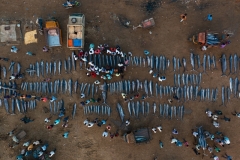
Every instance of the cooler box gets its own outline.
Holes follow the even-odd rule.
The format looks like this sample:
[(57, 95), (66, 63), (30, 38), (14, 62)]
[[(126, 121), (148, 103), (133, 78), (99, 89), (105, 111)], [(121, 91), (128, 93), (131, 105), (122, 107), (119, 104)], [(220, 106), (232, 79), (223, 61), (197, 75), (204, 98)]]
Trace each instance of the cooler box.
[(82, 40), (80, 39), (73, 39), (73, 46), (76, 47), (81, 47), (82, 45)]
[(68, 45), (69, 47), (73, 47), (73, 40), (71, 39), (68, 40)]

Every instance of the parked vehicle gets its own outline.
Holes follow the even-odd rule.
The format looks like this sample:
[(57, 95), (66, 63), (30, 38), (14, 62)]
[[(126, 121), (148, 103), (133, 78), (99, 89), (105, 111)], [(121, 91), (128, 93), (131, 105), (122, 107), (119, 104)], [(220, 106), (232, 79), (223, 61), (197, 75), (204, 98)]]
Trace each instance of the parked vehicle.
[(57, 47), (62, 46), (62, 38), (61, 29), (59, 28), (59, 24), (56, 19), (52, 18), (51, 20), (46, 21), (45, 25), (44, 32), (46, 38), (47, 44), (47, 46), (51, 48), (52, 47)]
[(74, 50), (83, 49), (84, 47), (84, 40), (85, 22), (85, 18), (84, 14), (79, 13), (75, 13), (70, 15), (69, 14), (69, 18), (67, 28), (67, 48), (72, 49), (70, 50)]

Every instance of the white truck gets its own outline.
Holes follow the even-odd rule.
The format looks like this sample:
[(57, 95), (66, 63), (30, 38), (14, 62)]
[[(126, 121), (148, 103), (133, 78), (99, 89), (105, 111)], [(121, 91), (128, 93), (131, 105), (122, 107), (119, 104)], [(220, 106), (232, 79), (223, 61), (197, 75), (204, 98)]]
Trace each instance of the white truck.
[(69, 14), (69, 18), (67, 28), (67, 48), (71, 49), (69, 50), (74, 50), (83, 49), (84, 47), (84, 40), (85, 22), (85, 18), (84, 14), (80, 13), (74, 13), (70, 15)]

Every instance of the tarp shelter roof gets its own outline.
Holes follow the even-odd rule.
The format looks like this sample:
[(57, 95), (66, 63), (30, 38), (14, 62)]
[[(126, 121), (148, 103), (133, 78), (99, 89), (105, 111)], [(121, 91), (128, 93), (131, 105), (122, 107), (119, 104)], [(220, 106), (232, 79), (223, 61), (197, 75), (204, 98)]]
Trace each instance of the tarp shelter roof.
[(37, 38), (36, 37), (37, 31), (35, 30), (27, 32), (26, 31), (24, 38), (24, 42), (26, 45), (32, 43), (37, 43)]
[(16, 33), (16, 24), (12, 24), (8, 25), (1, 25), (0, 28), (0, 36), (1, 42), (8, 42), (15, 41), (17, 40)]

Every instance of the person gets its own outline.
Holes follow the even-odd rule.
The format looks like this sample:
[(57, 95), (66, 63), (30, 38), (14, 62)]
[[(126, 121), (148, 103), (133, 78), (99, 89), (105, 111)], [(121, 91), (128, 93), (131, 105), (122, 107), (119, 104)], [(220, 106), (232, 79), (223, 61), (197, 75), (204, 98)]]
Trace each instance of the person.
[(115, 136), (116, 137), (120, 136), (119, 135), (118, 131), (116, 131)]
[(226, 153), (224, 153), (226, 154), (221, 157), (228, 159), (226, 160), (232, 160), (232, 157)]
[(207, 148), (210, 153), (214, 152), (213, 151), (213, 148), (209, 146)]
[(89, 122), (88, 125), (88, 127), (93, 127), (94, 123), (93, 122)]
[(115, 76), (119, 77), (121, 74), (120, 73), (116, 73)]
[(66, 132), (62, 135), (64, 138), (68, 138), (69, 132)]
[(163, 143), (160, 139), (159, 141), (159, 144), (160, 148), (163, 148)]
[(185, 14), (181, 14), (180, 16), (181, 20), (180, 22), (186, 21), (187, 17), (187, 16), (186, 12)]
[(53, 125), (48, 125), (46, 128), (49, 130), (50, 130), (55, 126)]
[(19, 160), (23, 160), (23, 156), (25, 156), (21, 154), (17, 156), (16, 159)]
[(174, 99), (179, 100), (179, 99), (175, 93), (174, 92), (173, 97)]
[(158, 77), (158, 80), (161, 82), (167, 79), (166, 78), (165, 76), (160, 76), (162, 77)]
[(184, 144), (187, 148), (189, 146), (188, 142), (184, 139), (183, 138)]
[(134, 101), (134, 97), (132, 96), (128, 99), (132, 101), (133, 99)]
[(103, 75), (99, 78), (105, 79), (103, 80), (106, 80), (107, 77)]
[(168, 99), (169, 104), (170, 104), (174, 101), (172, 99)]
[(223, 121), (230, 122), (231, 119), (226, 117), (225, 115), (224, 118), (221, 119), (225, 120)]
[(88, 126), (89, 122), (88, 118), (86, 119), (85, 119), (83, 123), (84, 123), (85, 126)]
[(223, 139), (224, 144), (230, 145), (230, 141), (228, 137), (224, 136)]
[(68, 116), (64, 118), (63, 121), (63, 122), (67, 123), (69, 118), (69, 116)]
[(78, 55), (77, 57), (74, 53), (74, 60), (77, 61), (78, 59)]
[(212, 21), (212, 15), (210, 14), (207, 15), (207, 20), (210, 21)]
[(112, 79), (112, 76), (109, 74), (106, 75), (106, 76), (108, 80)]
[(96, 101), (94, 98), (90, 98), (90, 102), (95, 103)]
[(52, 97), (50, 100), (50, 102), (52, 102), (56, 100), (57, 100), (57, 98), (53, 96)]
[(85, 104), (89, 104), (90, 102), (90, 100), (86, 100), (85, 103)]
[(209, 110), (207, 110), (206, 113), (209, 118), (211, 118), (213, 115), (211, 111)]
[(216, 146), (214, 146), (215, 151), (217, 152), (221, 152), (221, 149)]
[(198, 144), (195, 146), (197, 150), (200, 150), (201, 146)]
[(79, 103), (83, 106), (86, 104), (84, 103), (86, 102), (82, 101)]
[(146, 98), (147, 98), (144, 94), (141, 99), (142, 100), (146, 100)]
[(106, 120), (103, 119), (102, 121), (97, 124), (99, 127), (100, 127), (105, 124), (106, 124)]
[(192, 133), (194, 137), (197, 137), (198, 135), (198, 133), (192, 130)]
[(6, 134), (9, 136), (13, 136), (14, 133), (16, 129), (15, 127), (13, 130)]
[(56, 125), (60, 123), (60, 119), (56, 119), (54, 122), (54, 125)]
[[(144, 50), (144, 53), (146, 56), (150, 54), (151, 53), (147, 50)], [(132, 55), (132, 53), (130, 52), (127, 53), (129, 54), (130, 53), (131, 57)]]
[(219, 138), (215, 139), (215, 142), (219, 144), (220, 146), (224, 147), (224, 145), (223, 141), (220, 140), (222, 139), (217, 139)]
[(111, 126), (110, 123), (107, 127), (106, 125), (106, 129), (110, 131), (111, 130)]
[(63, 127), (65, 128), (68, 127), (68, 123), (66, 122), (64, 122), (62, 126)]
[(47, 102), (48, 98), (47, 97), (43, 97), (42, 96), (41, 101), (46, 102)]
[(212, 119), (216, 121), (218, 118), (218, 116), (216, 115), (212, 115)]
[(153, 127), (152, 130), (155, 134), (157, 131), (157, 129)]
[(215, 155), (213, 155), (209, 158), (213, 158), (215, 160), (219, 160), (219, 157)]
[(129, 126), (130, 125), (130, 121), (128, 120), (126, 120), (125, 124), (126, 122), (126, 126)]
[(178, 134), (178, 131), (174, 128), (172, 132), (174, 134)]
[(95, 120), (93, 121), (96, 125), (97, 124), (99, 120), (97, 119), (99, 118), (95, 118)]
[(24, 147), (28, 147), (30, 143), (29, 141), (24, 143), (23, 144)]
[(0, 60), (8, 62), (9, 59), (8, 58), (4, 58), (0, 57)]
[(176, 143), (178, 140), (176, 138), (172, 137), (171, 142), (172, 143)]
[(38, 145), (42, 143), (41, 139), (39, 140), (38, 140), (34, 142), (33, 143), (34, 146)]
[(34, 145), (32, 144), (30, 144), (27, 149), (29, 151), (33, 150)]
[(222, 115), (222, 111), (218, 110), (215, 110), (215, 113), (218, 115)]
[(17, 53), (18, 49), (16, 46), (12, 46), (11, 48), (11, 52), (16, 53)]
[(72, 5), (70, 1), (71, 0), (67, 0), (67, 2), (66, 2), (68, 6), (68, 7), (72, 7)]
[(103, 137), (107, 137), (108, 136), (108, 132), (105, 130), (102, 134)]
[(85, 98), (85, 94), (83, 93), (81, 93), (80, 98)]
[(48, 49), (45, 45), (43, 48), (43, 52), (48, 52)]
[(41, 147), (41, 148), (44, 153), (47, 149), (49, 145), (46, 143)]
[(134, 97), (135, 98), (139, 98), (139, 94), (135, 94)]
[(10, 80), (15, 80), (16, 77), (13, 75), (11, 75), (9, 79)]
[(96, 76), (97, 76), (95, 72), (91, 71), (93, 72), (90, 72), (92, 78), (96, 78)]
[(55, 154), (56, 150), (55, 148), (54, 150), (53, 150), (49, 153), (49, 157), (51, 157)]
[(235, 111), (235, 112), (231, 114), (237, 117), (240, 118), (240, 113)]
[(38, 157), (41, 157), (43, 154), (43, 152), (41, 151), (39, 152), (38, 153)]
[(26, 124), (30, 122), (33, 122), (34, 120), (35, 119), (31, 120), (30, 117), (28, 117), (24, 116), (24, 117), (20, 119), (22, 121)]
[(113, 135), (110, 131), (110, 138), (113, 139), (115, 135), (113, 132)]
[(192, 148), (194, 152), (196, 155), (200, 155), (200, 154), (196, 148)]
[(176, 146), (181, 147), (182, 146), (182, 142), (178, 140), (177, 140), (176, 144), (175, 142)]
[(162, 132), (162, 128), (163, 127), (159, 126), (156, 128), (160, 131), (158, 132)]
[(123, 98), (124, 99), (128, 96), (124, 93), (121, 94)]
[(97, 101), (98, 103), (101, 102), (101, 98), (97, 98)]
[(49, 118), (45, 118), (44, 122), (46, 123), (50, 122), (50, 119)]
[(220, 48), (225, 48), (226, 47), (226, 43), (223, 42), (220, 46)]
[(219, 128), (220, 126), (220, 124), (218, 122), (214, 121), (213, 122), (214, 127)]
[(149, 72), (149, 74), (152, 74), (153, 73), (153, 69), (152, 68)]

